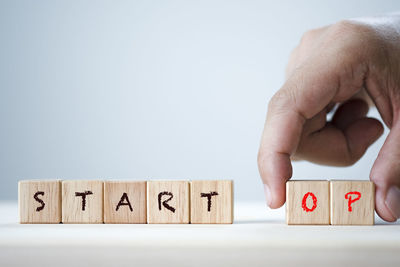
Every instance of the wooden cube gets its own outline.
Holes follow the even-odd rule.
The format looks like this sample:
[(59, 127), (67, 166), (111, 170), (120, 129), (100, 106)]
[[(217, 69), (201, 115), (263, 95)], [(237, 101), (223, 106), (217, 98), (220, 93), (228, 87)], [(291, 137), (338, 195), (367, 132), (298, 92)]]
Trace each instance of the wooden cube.
[(190, 184), (190, 207), (191, 213), (190, 219), (191, 223), (208, 224), (229, 224), (233, 223), (233, 182), (229, 180), (217, 180), (213, 181), (192, 181)]
[(147, 223), (146, 204), (146, 181), (106, 181), (104, 184), (104, 223)]
[(189, 181), (147, 181), (147, 218), (149, 224), (164, 223), (168, 223), (185, 224), (189, 223)]
[(308, 181), (303, 181), (295, 180), (286, 182), (286, 221), (288, 225), (297, 224), (320, 225), (329, 225), (329, 213), (330, 209), (329, 200), (329, 181), (316, 181), (312, 180)]
[(87, 180), (71, 180), (62, 182), (62, 223), (103, 223), (103, 181)]
[(18, 195), (20, 223), (61, 223), (61, 181), (57, 180), (50, 181), (42, 181), (26, 180), (24, 181), (19, 181), (18, 186)]
[(330, 193), (331, 199), (330, 203), (331, 207), (330, 211), (331, 213), (331, 225), (374, 225), (375, 187), (374, 182), (366, 181), (330, 181)]

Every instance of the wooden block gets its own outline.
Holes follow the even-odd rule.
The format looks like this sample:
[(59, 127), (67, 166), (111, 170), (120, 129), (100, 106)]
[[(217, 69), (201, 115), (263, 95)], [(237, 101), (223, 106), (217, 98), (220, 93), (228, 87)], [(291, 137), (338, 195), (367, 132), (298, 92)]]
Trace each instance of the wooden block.
[(18, 195), (20, 223), (61, 223), (61, 181), (57, 180), (49, 181), (40, 181), (26, 180), (24, 181), (19, 181), (18, 186)]
[(189, 181), (147, 181), (147, 218), (149, 224), (164, 223), (174, 223), (185, 224), (189, 223)]
[(374, 182), (366, 181), (330, 181), (330, 191), (331, 199), (330, 203), (331, 207), (330, 211), (331, 213), (331, 225), (374, 225), (375, 187)]
[(104, 223), (147, 223), (146, 204), (146, 181), (106, 181), (104, 184)]
[(191, 223), (208, 224), (229, 224), (233, 223), (233, 182), (229, 180), (220, 180), (208, 181), (192, 181), (190, 184), (190, 219)]
[(103, 181), (85, 180), (71, 180), (62, 182), (62, 223), (103, 223)]
[(288, 225), (297, 224), (325, 225), (329, 225), (329, 212), (330, 208), (329, 203), (329, 181), (301, 181), (296, 180), (286, 182), (286, 221)]

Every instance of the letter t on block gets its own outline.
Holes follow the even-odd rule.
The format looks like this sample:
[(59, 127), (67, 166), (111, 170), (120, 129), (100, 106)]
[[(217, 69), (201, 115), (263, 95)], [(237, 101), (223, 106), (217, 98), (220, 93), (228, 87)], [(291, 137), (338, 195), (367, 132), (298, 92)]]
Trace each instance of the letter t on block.
[(366, 181), (330, 181), (330, 195), (331, 199), (330, 203), (331, 207), (331, 225), (374, 225), (375, 187), (374, 182)]
[(62, 223), (103, 223), (103, 181), (87, 180), (71, 180), (62, 182)]
[(330, 207), (329, 202), (329, 181), (314, 181), (316, 180), (306, 181), (294, 180), (286, 182), (286, 222), (290, 225), (294, 224), (295, 225), (305, 224), (310, 225), (329, 225), (329, 211)]
[(233, 181), (229, 180), (215, 180), (211, 181), (206, 180), (202, 181), (191, 181), (191, 223), (216, 224), (229, 224), (233, 223)]

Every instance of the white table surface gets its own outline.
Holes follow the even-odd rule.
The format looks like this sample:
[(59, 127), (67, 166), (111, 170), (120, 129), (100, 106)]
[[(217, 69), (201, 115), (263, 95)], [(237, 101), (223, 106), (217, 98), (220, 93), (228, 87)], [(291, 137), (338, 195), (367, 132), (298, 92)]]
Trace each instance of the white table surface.
[(18, 223), (17, 203), (0, 203), (0, 266), (163, 266), (322, 266), (400, 266), (400, 223), (388, 224), (377, 218), (375, 226), (286, 226), (284, 218), (284, 209), (274, 210), (267, 209), (264, 203), (235, 203), (235, 220), (233, 225), (121, 225), (102, 224), (98, 225), (68, 225), (64, 224), (52, 225), (22, 225)]

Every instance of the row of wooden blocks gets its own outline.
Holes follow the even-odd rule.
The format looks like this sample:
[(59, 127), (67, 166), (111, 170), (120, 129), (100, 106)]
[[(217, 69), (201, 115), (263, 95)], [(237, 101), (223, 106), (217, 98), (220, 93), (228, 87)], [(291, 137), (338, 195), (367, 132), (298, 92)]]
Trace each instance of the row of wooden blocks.
[(152, 224), (163, 223), (171, 223), (182, 224), (193, 223), (216, 224), (228, 224), (233, 223), (233, 182), (229, 180), (177, 181), (120, 181), (56, 180), (30, 180), (28, 181), (20, 181), (18, 186), (20, 223), (136, 223), (148, 223)]
[(286, 182), (286, 218), (287, 224), (336, 225), (374, 225), (375, 192), (375, 184), (369, 181), (303, 181), (295, 180)]

